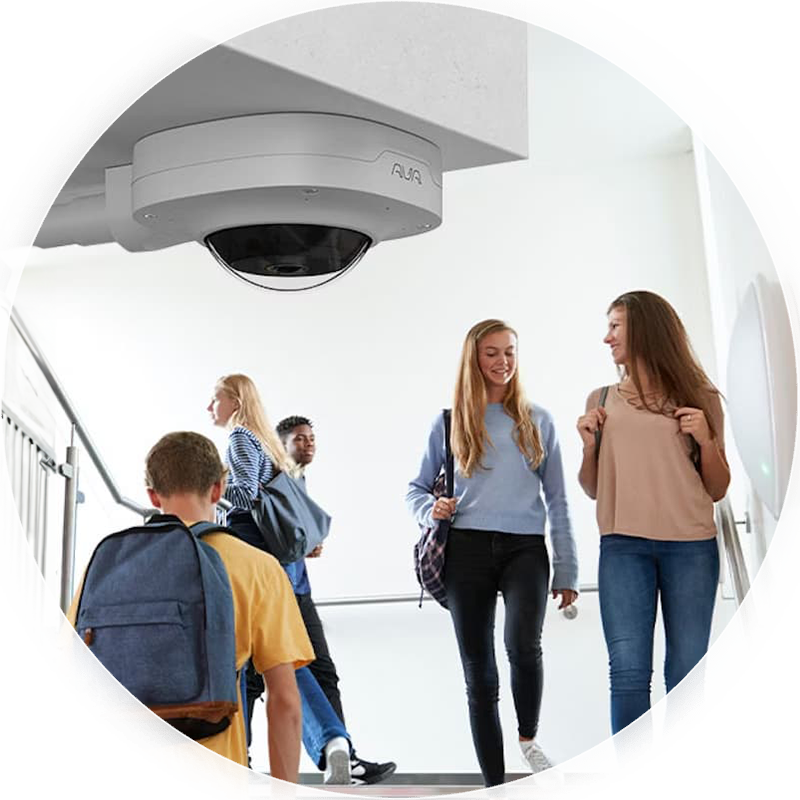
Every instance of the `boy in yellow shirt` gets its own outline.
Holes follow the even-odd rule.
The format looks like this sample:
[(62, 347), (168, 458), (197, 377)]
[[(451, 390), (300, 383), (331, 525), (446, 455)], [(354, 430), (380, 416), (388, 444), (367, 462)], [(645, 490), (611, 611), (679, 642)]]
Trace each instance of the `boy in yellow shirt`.
[[(308, 637), (287, 576), (276, 559), (230, 535), (220, 532), (205, 535), (203, 540), (217, 551), (226, 568), (233, 596), (237, 671), (251, 658), (266, 682), (269, 756), (271, 775), (284, 781), (297, 782), (301, 731), (301, 705), (294, 672), (314, 659), (314, 652)], [(162, 437), (147, 454), (145, 474), (148, 495), (153, 506), (162, 511), (150, 521), (167, 521), (176, 518), (187, 526), (202, 521), (214, 522), (216, 505), (224, 489), (226, 470), (213, 443), (202, 435), (192, 432), (175, 432)], [(238, 709), (229, 726), (222, 732), (197, 741), (215, 752), (243, 765), (248, 765), (244, 715), (241, 696), (237, 691)], [(68, 615), (74, 626), (80, 592), (79, 588)]]

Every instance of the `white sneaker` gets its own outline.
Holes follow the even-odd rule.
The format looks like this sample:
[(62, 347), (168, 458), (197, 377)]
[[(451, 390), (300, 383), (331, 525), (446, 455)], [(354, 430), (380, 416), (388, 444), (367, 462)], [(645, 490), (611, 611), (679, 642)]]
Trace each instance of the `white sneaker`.
[(520, 741), (520, 747), (523, 755), (531, 770), (534, 774), (542, 772), (551, 768), (554, 766), (538, 744), (533, 740), (529, 741)]
[(325, 747), (325, 758), (326, 762), (323, 783), (327, 785), (351, 785), (350, 747), (346, 738), (336, 737), (327, 743)]

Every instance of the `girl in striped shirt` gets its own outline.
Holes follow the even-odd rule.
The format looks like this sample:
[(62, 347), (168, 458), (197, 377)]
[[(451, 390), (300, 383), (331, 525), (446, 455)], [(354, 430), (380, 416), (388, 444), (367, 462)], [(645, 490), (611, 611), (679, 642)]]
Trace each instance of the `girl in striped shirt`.
[[(241, 540), (264, 551), (264, 541), (251, 515), (251, 509), (261, 486), (267, 484), (278, 471), (291, 472), (293, 465), (276, 433), (268, 422), (256, 387), (248, 375), (232, 374), (222, 378), (217, 382), (208, 410), (215, 425), (226, 428), (229, 432), (225, 461), (228, 468), (228, 483), (224, 496), (232, 505), (226, 524)], [(310, 670), (305, 666), (296, 673), (303, 709), (303, 743), (309, 755), (319, 768), (325, 770), (324, 782), (330, 785), (351, 783), (350, 762), (351, 749), (348, 734)], [(255, 701), (264, 691), (263, 678), (248, 664), (247, 685), (247, 701), (248, 719), (252, 718)], [(248, 745), (250, 740), (248, 724)]]

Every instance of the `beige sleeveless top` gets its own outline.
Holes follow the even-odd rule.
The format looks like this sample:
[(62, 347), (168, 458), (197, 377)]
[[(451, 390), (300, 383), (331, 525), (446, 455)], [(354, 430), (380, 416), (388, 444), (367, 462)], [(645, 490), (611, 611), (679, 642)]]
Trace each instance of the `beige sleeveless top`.
[[(713, 502), (691, 460), (692, 437), (680, 434), (678, 419), (638, 408), (638, 396), (621, 391), (616, 385), (610, 387), (605, 405), (607, 416), (603, 429), (599, 453), (596, 515), (600, 534), (618, 533), (660, 540), (699, 540), (716, 536), (713, 514)], [(718, 393), (711, 393), (710, 413), (719, 446), (723, 446), (723, 413)], [(601, 389), (596, 389), (587, 398), (587, 410), (597, 407)]]

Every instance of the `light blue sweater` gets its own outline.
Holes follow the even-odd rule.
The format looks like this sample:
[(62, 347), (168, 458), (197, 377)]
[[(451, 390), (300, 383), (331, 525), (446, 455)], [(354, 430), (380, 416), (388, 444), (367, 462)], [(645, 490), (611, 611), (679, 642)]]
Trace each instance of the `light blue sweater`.
[[(532, 416), (540, 431), (545, 455), (538, 469), (532, 470), (512, 437), (514, 424), (499, 402), (487, 405), (485, 422), (490, 444), (486, 444), (482, 468), (477, 468), (469, 480), (460, 473), (456, 464), (454, 494), (457, 499), (457, 508), (452, 524), (455, 528), (494, 531), (526, 535), (544, 535), (546, 521), (549, 516), (553, 571), (552, 589), (577, 589), (578, 568), (576, 550), (567, 503), (560, 450), (552, 418), (547, 410), (532, 405)], [(444, 423), (441, 413), (433, 423), (418, 476), (409, 483), (406, 502), (420, 526), (431, 527), (435, 524), (431, 514), (435, 499), (430, 491), (445, 462)]]

